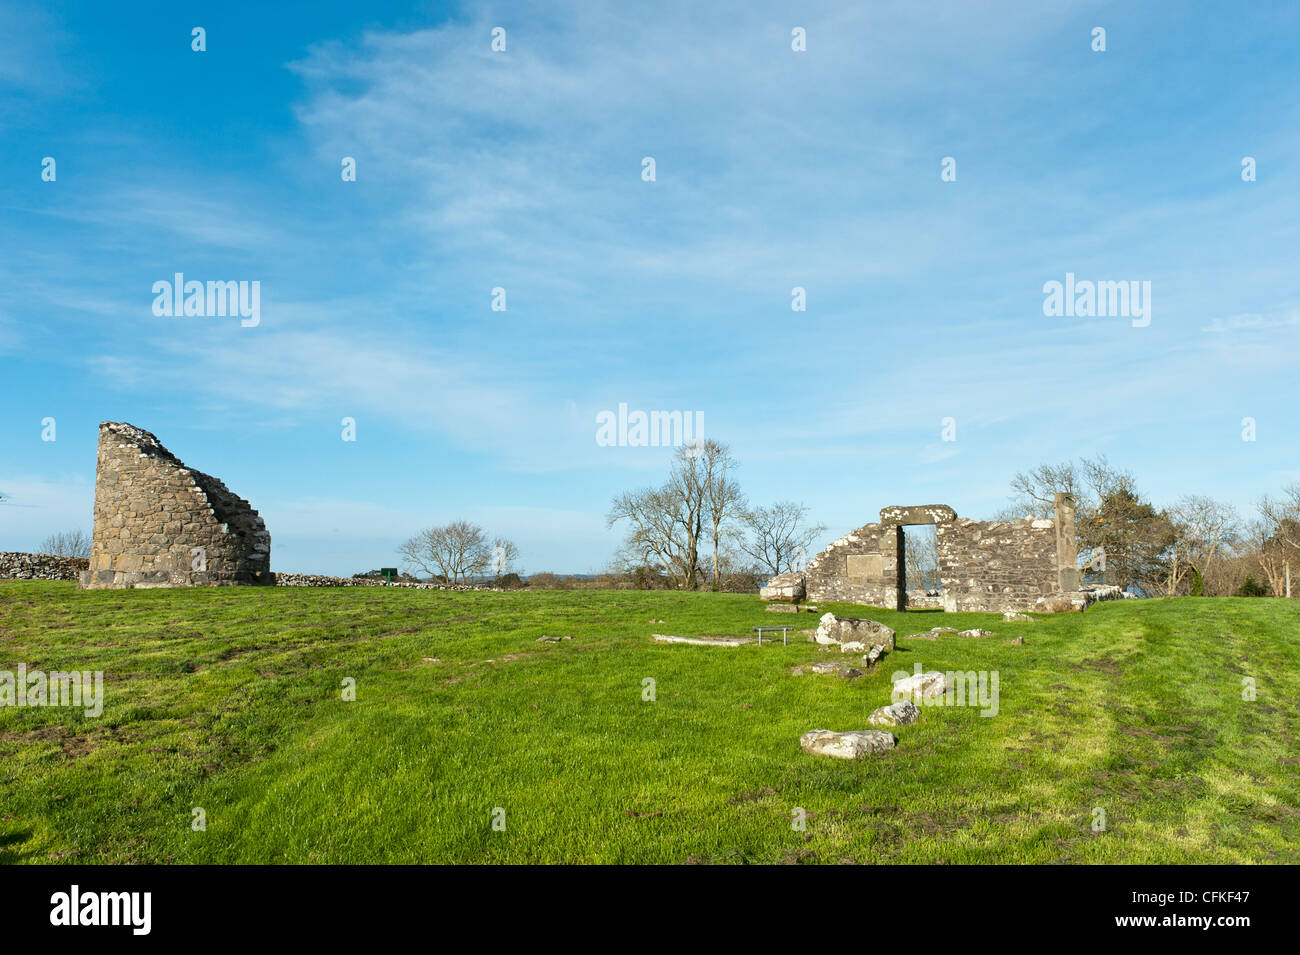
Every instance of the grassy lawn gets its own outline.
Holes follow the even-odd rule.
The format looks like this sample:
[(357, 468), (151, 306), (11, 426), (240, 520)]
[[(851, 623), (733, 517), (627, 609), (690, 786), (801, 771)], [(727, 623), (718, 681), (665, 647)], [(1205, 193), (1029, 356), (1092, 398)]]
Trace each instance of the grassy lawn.
[[(102, 669), (107, 703), (99, 719), (69, 709), (0, 707), (0, 862), (1031, 862), (1300, 862), (1300, 607), (1277, 600), (1173, 599), (1102, 604), (1087, 611), (1011, 625), (996, 615), (912, 613), (827, 604), (839, 613), (872, 617), (907, 635), (936, 625), (990, 628), (996, 638), (903, 639), (873, 672), (857, 680), (790, 673), (794, 665), (830, 658), (805, 641), (733, 649), (653, 644), (649, 634), (740, 634), (759, 624), (817, 625), (815, 615), (767, 615), (756, 596), (643, 592), (458, 593), (378, 589), (242, 588), (77, 592), (72, 584), (0, 580), (0, 669)], [(890, 674), (923, 668), (999, 672), (999, 713), (986, 719), (973, 707), (924, 707), (918, 724), (897, 729), (896, 750), (854, 762), (807, 755), (797, 743), (809, 728), (864, 729), (870, 710), (889, 702)], [(206, 810), (207, 831), (190, 829), (195, 806)], [(806, 832), (791, 828), (793, 808), (807, 810)], [(1243, 677), (1255, 678), (1257, 699), (1242, 700)], [(341, 699), (347, 677), (356, 679), (356, 702)], [(643, 679), (654, 679), (656, 700), (643, 702)], [(1105, 832), (1091, 828), (1097, 806), (1107, 814)], [(497, 806), (505, 811), (504, 832), (490, 825)], [(539, 644), (541, 635), (572, 634), (573, 640)]]

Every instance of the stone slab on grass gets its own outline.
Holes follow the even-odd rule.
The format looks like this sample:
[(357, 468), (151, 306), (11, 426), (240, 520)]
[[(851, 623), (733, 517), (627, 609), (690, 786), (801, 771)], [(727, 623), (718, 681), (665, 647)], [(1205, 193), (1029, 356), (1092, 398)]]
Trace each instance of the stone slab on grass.
[(911, 700), (901, 700), (890, 705), (877, 708), (868, 718), (868, 723), (873, 726), (893, 726), (908, 725), (915, 722), (919, 714), (919, 710)]
[(839, 732), (822, 729), (815, 729), (802, 735), (800, 745), (803, 750), (812, 754), (829, 756), (845, 759), (854, 759), (887, 751), (895, 747), (897, 740), (891, 733), (879, 730), (866, 730)]
[(884, 651), (893, 650), (895, 646), (895, 632), (890, 628), (875, 621), (859, 618), (840, 617), (832, 613), (826, 613), (820, 618), (819, 625), (814, 638), (817, 643), (824, 645), (839, 645), (843, 652), (867, 652), (873, 647), (881, 647)]
[(652, 634), (655, 642), (669, 644), (682, 644), (706, 646), (738, 647), (753, 642), (755, 638), (746, 636), (734, 637), (688, 637), (659, 634)]
[(895, 681), (892, 686), (892, 694), (895, 700), (914, 698), (929, 699), (944, 695), (947, 689), (947, 680), (944, 673), (939, 671), (931, 671), (917, 674)]

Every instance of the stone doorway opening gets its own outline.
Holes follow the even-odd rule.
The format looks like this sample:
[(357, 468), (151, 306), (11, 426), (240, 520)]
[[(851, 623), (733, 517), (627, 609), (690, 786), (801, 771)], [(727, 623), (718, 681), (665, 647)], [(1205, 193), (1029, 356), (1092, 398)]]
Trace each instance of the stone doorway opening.
[(936, 523), (898, 525), (897, 533), (897, 589), (899, 610), (916, 609), (943, 610), (943, 599)]

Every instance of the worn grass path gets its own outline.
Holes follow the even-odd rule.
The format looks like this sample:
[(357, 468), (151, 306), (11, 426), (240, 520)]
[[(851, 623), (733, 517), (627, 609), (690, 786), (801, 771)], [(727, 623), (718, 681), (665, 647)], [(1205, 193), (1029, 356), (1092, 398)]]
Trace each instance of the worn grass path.
[[(651, 643), (649, 633), (732, 634), (794, 618), (765, 614), (756, 596), (638, 592), (455, 593), (382, 589), (237, 588), (79, 593), (70, 583), (0, 582), (0, 669), (102, 669), (108, 702), (97, 720), (66, 709), (0, 707), (0, 861), (7, 862), (982, 862), (1300, 862), (1300, 607), (1280, 601), (1187, 599), (1113, 603), (1028, 624), (1007, 624), (992, 615), (909, 613), (831, 605), (911, 634), (937, 624), (994, 630), (992, 639), (904, 640), (868, 677), (791, 676), (792, 665), (828, 658), (807, 642), (724, 649)], [(999, 672), (999, 715), (985, 719), (976, 708), (927, 707), (891, 753), (852, 763), (804, 754), (798, 736), (809, 728), (861, 729), (870, 710), (889, 701), (889, 675), (919, 663), (927, 669)], [(191, 830), (193, 808), (206, 811), (207, 831)], [(806, 832), (790, 825), (796, 806), (808, 812)], [(356, 679), (356, 702), (341, 699), (341, 683)], [(1256, 700), (1242, 700), (1245, 677), (1256, 680)], [(572, 641), (537, 643), (542, 634), (573, 634)], [(642, 701), (644, 679), (654, 679), (656, 700)], [(490, 826), (496, 807), (505, 810), (505, 831)], [(1107, 815), (1104, 832), (1091, 828), (1098, 807)]]

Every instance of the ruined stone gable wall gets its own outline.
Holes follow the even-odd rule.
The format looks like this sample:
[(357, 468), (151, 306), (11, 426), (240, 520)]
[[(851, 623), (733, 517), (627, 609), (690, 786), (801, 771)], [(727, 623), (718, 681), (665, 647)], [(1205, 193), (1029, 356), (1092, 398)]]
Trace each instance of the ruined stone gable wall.
[(1038, 597), (1057, 589), (1056, 561), (1057, 549), (1055, 521), (1050, 519), (1007, 522), (984, 522), (962, 519), (936, 528), (944, 607), (950, 611), (986, 611), (1033, 610)]
[(920, 592), (900, 592), (898, 575), (903, 545), (903, 525), (935, 524), (944, 610), (1001, 612), (1034, 609), (1039, 596), (1077, 586), (1073, 502), (1059, 495), (1053, 519), (983, 522), (957, 518), (953, 509), (940, 505), (883, 508), (879, 523), (868, 524), (832, 543), (810, 563), (805, 573), (809, 601), (840, 601), (903, 609), (909, 606), (935, 606), (939, 601)]
[(898, 597), (897, 572), (898, 526), (873, 523), (861, 527), (831, 544), (811, 561), (805, 571), (807, 592), (809, 601), (838, 601), (885, 607), (896, 607)]
[(274, 583), (269, 566), (270, 538), (262, 520), (251, 506), (214, 477), (188, 468), (148, 432), (125, 423), (107, 422), (100, 425), (92, 549), (89, 568), (81, 577), (81, 586), (90, 589)]

